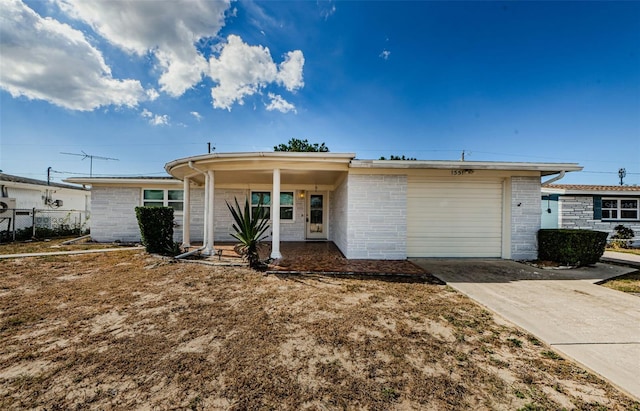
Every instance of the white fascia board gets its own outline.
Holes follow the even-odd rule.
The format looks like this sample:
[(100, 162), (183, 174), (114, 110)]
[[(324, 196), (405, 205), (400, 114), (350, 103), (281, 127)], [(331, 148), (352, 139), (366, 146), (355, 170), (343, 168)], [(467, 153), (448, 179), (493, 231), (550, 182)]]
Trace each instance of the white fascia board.
[(544, 194), (574, 195), (600, 196), (617, 197), (640, 197), (640, 191), (605, 190), (595, 190), (573, 189), (566, 189), (550, 188), (542, 187), (540, 191)]
[(357, 168), (384, 168), (407, 169), (465, 169), (488, 170), (531, 171), (538, 171), (546, 175), (558, 173), (562, 171), (580, 171), (584, 168), (576, 163), (544, 163), (510, 162), (487, 162), (465, 161), (427, 160), (352, 160), (350, 167)]
[(100, 178), (71, 177), (62, 181), (77, 184), (96, 186), (109, 185), (116, 185), (120, 186), (127, 185), (145, 186), (154, 185), (181, 185), (182, 181), (175, 179), (170, 179), (162, 178), (164, 179), (144, 178)]
[(174, 160), (165, 164), (165, 169), (168, 172), (175, 167), (189, 163), (191, 160), (194, 164), (201, 163), (250, 160), (283, 160), (320, 161), (349, 163), (355, 157), (354, 153), (309, 152), (232, 152), (230, 153), (213, 153), (194, 156)]
[(544, 194), (557, 194), (562, 195), (566, 194), (566, 190), (565, 189), (557, 188), (551, 188), (542, 186), (541, 189), (541, 193)]

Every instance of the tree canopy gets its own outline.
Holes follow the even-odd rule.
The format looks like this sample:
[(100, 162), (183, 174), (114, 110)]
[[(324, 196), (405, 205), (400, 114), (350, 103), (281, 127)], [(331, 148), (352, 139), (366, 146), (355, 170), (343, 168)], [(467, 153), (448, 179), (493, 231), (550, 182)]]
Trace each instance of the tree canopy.
[(279, 152), (329, 152), (328, 148), (324, 142), (320, 144), (316, 143), (311, 143), (306, 139), (302, 140), (294, 138), (291, 138), (287, 144), (280, 144), (274, 147), (274, 151)]
[[(399, 156), (395, 155), (391, 155), (389, 158), (389, 160), (418, 160), (414, 157), (405, 157), (405, 155)], [(387, 159), (383, 156), (378, 159), (380, 160), (385, 160)]]

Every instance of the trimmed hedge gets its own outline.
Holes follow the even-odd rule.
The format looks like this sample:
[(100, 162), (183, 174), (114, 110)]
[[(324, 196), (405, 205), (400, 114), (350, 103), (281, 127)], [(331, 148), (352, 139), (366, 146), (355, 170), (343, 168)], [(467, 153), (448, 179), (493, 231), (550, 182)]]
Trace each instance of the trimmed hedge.
[(173, 234), (174, 208), (168, 207), (136, 207), (135, 210), (141, 234), (141, 242), (146, 248), (146, 252), (167, 255), (172, 254), (174, 249)]
[(538, 231), (538, 256), (540, 260), (547, 261), (552, 261), (567, 265), (576, 266), (582, 266), (596, 264), (604, 252), (607, 240), (608, 233), (598, 231), (574, 229), (542, 229)]

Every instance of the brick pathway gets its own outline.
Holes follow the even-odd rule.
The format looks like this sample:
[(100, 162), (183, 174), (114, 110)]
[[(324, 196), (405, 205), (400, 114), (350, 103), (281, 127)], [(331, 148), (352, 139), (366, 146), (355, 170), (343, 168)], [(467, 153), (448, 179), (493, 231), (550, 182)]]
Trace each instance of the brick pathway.
[[(298, 272), (321, 272), (367, 274), (401, 274), (424, 275), (428, 274), (425, 270), (406, 260), (350, 260), (345, 258), (333, 242), (281, 242), (281, 248), (282, 260), (274, 261), (269, 267), (269, 271)], [(219, 243), (215, 245), (216, 250), (222, 250), (222, 255), (208, 258), (212, 261), (229, 262), (238, 262), (240, 258), (233, 249), (234, 244), (228, 243)], [(261, 258), (266, 258), (270, 255), (271, 247), (270, 243), (263, 243), (261, 251)]]

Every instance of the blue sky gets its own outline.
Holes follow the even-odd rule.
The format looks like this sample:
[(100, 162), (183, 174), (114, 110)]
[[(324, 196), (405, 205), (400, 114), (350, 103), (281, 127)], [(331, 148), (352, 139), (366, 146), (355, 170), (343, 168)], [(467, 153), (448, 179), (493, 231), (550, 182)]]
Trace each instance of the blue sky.
[(625, 184), (640, 184), (640, 2), (364, 2), (302, 1), (298, 2), (204, 1), (105, 1), (92, 4), (81, 0), (26, 1), (6, 0), (0, 10), (0, 169), (6, 173), (43, 179), (51, 166), (54, 180), (89, 174), (89, 160), (60, 153), (83, 153), (119, 160), (93, 160), (93, 175), (164, 175), (164, 163), (178, 158), (205, 153), (210, 141), (217, 152), (268, 151), (294, 137), (326, 144), (332, 152), (355, 152), (358, 158), (377, 158), (393, 154), (428, 159), (458, 160), (463, 149), (469, 161), (579, 162), (586, 170), (570, 174), (561, 182), (581, 184), (618, 184), (617, 169), (626, 168)]

